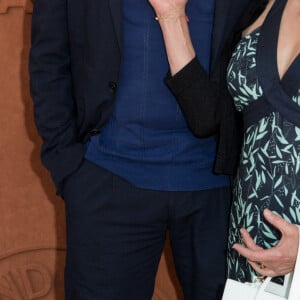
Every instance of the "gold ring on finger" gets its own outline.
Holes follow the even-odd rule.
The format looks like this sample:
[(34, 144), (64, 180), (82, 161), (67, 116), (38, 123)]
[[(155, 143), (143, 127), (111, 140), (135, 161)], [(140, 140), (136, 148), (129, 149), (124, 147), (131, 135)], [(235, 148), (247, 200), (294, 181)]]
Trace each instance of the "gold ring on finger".
[(260, 269), (265, 269), (266, 267), (264, 263), (263, 262), (259, 262), (257, 263)]

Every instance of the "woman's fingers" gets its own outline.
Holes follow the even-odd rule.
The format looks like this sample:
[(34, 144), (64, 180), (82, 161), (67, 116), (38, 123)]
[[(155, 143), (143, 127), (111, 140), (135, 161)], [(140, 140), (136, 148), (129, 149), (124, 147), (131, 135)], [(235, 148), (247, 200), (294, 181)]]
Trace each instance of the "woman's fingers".
[(299, 234), (298, 227), (289, 223), (282, 218), (265, 209), (264, 214), (267, 221), (279, 230), (281, 231), (282, 235), (281, 239), (276, 246), (268, 249), (264, 249), (256, 245), (249, 233), (245, 229), (241, 229), (244, 245), (235, 243), (233, 247), (238, 253), (246, 258), (255, 271), (264, 276), (275, 276), (284, 275), (292, 271), (294, 267), (297, 255), (299, 240)]
[(262, 248), (256, 245), (254, 241), (247, 230), (243, 228), (240, 230), (243, 240), (244, 243), (247, 248), (255, 250), (255, 249), (257, 250), (261, 250)]

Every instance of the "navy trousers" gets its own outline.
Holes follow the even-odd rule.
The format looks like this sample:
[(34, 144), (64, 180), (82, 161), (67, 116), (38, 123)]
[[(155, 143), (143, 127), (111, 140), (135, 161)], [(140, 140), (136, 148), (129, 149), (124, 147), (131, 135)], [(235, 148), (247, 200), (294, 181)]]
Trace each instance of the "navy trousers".
[(108, 171), (99, 167), (85, 160), (80, 168), (66, 181), (63, 193), (66, 205), (67, 235), (67, 252), (65, 274), (66, 300), (150, 300), (153, 293), (155, 277), (165, 241), (167, 229), (169, 231), (176, 270), (184, 292), (185, 300), (220, 300), (225, 279), (225, 261), (227, 241), (227, 228), (230, 200), (230, 188), (223, 188), (193, 192), (170, 192), (140, 189)]

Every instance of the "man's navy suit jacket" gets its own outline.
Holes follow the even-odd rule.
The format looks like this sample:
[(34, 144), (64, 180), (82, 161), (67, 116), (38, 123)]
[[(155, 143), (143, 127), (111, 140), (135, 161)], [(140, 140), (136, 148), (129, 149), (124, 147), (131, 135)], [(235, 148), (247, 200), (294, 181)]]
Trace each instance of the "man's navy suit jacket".
[[(31, 91), (34, 103), (34, 109), (36, 124), (43, 141), (41, 157), (44, 164), (50, 171), (59, 193), (61, 188), (63, 180), (78, 168), (84, 156), (84, 142), (92, 135), (100, 133), (101, 127), (108, 118), (112, 110), (114, 97), (117, 88), (122, 52), (122, 13), (121, 0), (35, 0), (32, 25), (32, 46), (30, 56)], [(216, 0), (215, 18), (213, 31), (211, 69), (213, 74), (218, 65), (224, 43), (232, 31), (236, 22), (249, 0)]]

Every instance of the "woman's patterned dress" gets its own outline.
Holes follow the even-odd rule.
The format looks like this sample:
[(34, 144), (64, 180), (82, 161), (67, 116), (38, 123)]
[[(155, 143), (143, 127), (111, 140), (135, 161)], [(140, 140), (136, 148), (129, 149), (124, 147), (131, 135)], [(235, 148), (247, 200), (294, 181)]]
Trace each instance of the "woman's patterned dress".
[[(241, 281), (252, 281), (257, 275), (244, 258), (238, 255), (236, 251), (232, 250), (232, 246), (235, 242), (242, 243), (239, 229), (242, 227), (246, 228), (259, 246), (266, 248), (274, 246), (280, 238), (280, 233), (267, 223), (263, 217), (262, 212), (266, 207), (293, 223), (300, 223), (300, 129), (283, 118), (280, 114), (276, 112), (264, 117), (258, 122), (245, 129), (244, 139), (239, 168), (235, 182), (229, 236), (228, 271), (228, 277)], [(263, 94), (256, 72), (256, 48), (260, 34), (260, 27), (241, 40), (237, 46), (228, 68), (228, 87), (233, 97), (237, 109), (241, 111), (252, 102), (259, 101)], [(290, 99), (300, 105), (300, 81), (298, 93)]]

